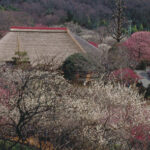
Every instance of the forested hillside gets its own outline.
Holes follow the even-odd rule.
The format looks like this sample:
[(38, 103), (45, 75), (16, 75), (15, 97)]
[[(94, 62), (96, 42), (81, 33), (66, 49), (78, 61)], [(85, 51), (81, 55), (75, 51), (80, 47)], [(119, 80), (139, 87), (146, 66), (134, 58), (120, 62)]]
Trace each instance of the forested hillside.
[[(113, 2), (115, 0), (1, 0), (0, 3), (0, 26), (1, 30), (7, 29), (10, 25), (31, 25), (42, 24), (48, 26), (55, 24), (61, 24), (65, 22), (73, 21), (79, 23), (79, 24), (88, 28), (94, 28), (103, 25), (107, 25), (111, 19), (112, 14)], [(140, 28), (142, 26), (146, 29), (150, 29), (150, 23), (149, 25), (150, 19), (149, 15), (150, 13), (150, 1), (148, 0), (125, 0), (126, 7), (125, 14), (127, 18), (127, 20), (132, 20), (134, 25), (137, 25), (137, 28)]]

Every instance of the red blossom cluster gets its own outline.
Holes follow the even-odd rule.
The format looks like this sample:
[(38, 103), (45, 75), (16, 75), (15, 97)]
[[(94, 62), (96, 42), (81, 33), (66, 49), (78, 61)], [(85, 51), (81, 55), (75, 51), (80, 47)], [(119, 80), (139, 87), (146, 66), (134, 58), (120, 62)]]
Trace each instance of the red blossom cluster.
[(150, 126), (146, 125), (138, 125), (134, 127), (133, 128), (131, 131), (131, 133), (133, 137), (134, 138), (139, 141), (143, 142), (148, 140), (149, 142), (150, 140)]
[(14, 84), (10, 83), (7, 81), (3, 79), (0, 79), (0, 105), (2, 105), (9, 108), (10, 107), (9, 104), (9, 100), (15, 96), (16, 94), (16, 90)]
[(114, 79), (118, 81), (122, 81), (126, 83), (132, 83), (136, 82), (140, 79), (142, 78), (136, 74), (132, 69), (128, 68), (123, 68), (125, 69), (121, 69), (113, 71), (110, 76), (111, 79)]

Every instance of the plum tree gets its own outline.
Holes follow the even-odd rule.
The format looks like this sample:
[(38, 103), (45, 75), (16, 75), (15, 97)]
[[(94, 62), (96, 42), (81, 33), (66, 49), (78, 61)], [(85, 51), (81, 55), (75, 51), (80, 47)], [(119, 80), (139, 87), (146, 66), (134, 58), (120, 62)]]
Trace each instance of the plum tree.
[(123, 43), (128, 49), (131, 57), (132, 58), (139, 62), (142, 61), (149, 61), (150, 59), (150, 32), (146, 32), (142, 31), (144, 32), (137, 32), (131, 35), (131, 37), (127, 39), (128, 40)]

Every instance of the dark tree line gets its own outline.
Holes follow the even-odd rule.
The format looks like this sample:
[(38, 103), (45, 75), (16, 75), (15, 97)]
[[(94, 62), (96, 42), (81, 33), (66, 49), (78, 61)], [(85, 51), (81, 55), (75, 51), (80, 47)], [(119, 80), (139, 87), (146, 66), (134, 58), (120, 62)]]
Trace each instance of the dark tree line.
[[(15, 18), (13, 24), (14, 25), (26, 25), (24, 20), (20, 18), (20, 13), (21, 13), (25, 16), (27, 21), (27, 25), (43, 24), (49, 26), (53, 24), (59, 24), (63, 23), (67, 21), (73, 21), (78, 23), (83, 26), (90, 28), (94, 28), (103, 25), (107, 25), (111, 18), (112, 14), (113, 0), (1, 0), (0, 3), (0, 14), (1, 18), (7, 18), (0, 21), (6, 24), (11, 25), (11, 21), (5, 16), (12, 16), (8, 18)], [(125, 13), (128, 19), (133, 21), (133, 24), (136, 24), (138, 28), (142, 24), (146, 30), (150, 27), (149, 22), (150, 22), (149, 18), (150, 8), (150, 1), (144, 0), (143, 1), (139, 0), (123, 0), (126, 4), (127, 8)]]

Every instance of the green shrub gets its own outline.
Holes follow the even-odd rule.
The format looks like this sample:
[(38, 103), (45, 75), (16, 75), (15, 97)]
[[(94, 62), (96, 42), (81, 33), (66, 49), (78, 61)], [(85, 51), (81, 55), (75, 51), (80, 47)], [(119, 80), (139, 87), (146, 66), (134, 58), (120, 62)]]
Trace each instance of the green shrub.
[(93, 65), (92, 61), (90, 61), (88, 57), (80, 53), (75, 53), (77, 54), (74, 54), (68, 57), (64, 62), (62, 66), (62, 70), (64, 74), (64, 77), (69, 80), (74, 80), (76, 75), (79, 74), (85, 74), (92, 71), (94, 69), (94, 65)]
[(18, 142), (15, 146), (14, 144), (14, 142), (8, 141), (4, 140), (6, 141), (2, 140), (0, 140), (0, 150), (7, 150), (13, 145), (14, 145), (11, 149), (12, 150), (36, 150), (36, 148), (34, 148), (34, 147), (21, 144)]
[(0, 10), (5, 11), (7, 9), (1, 5), (0, 6)]

